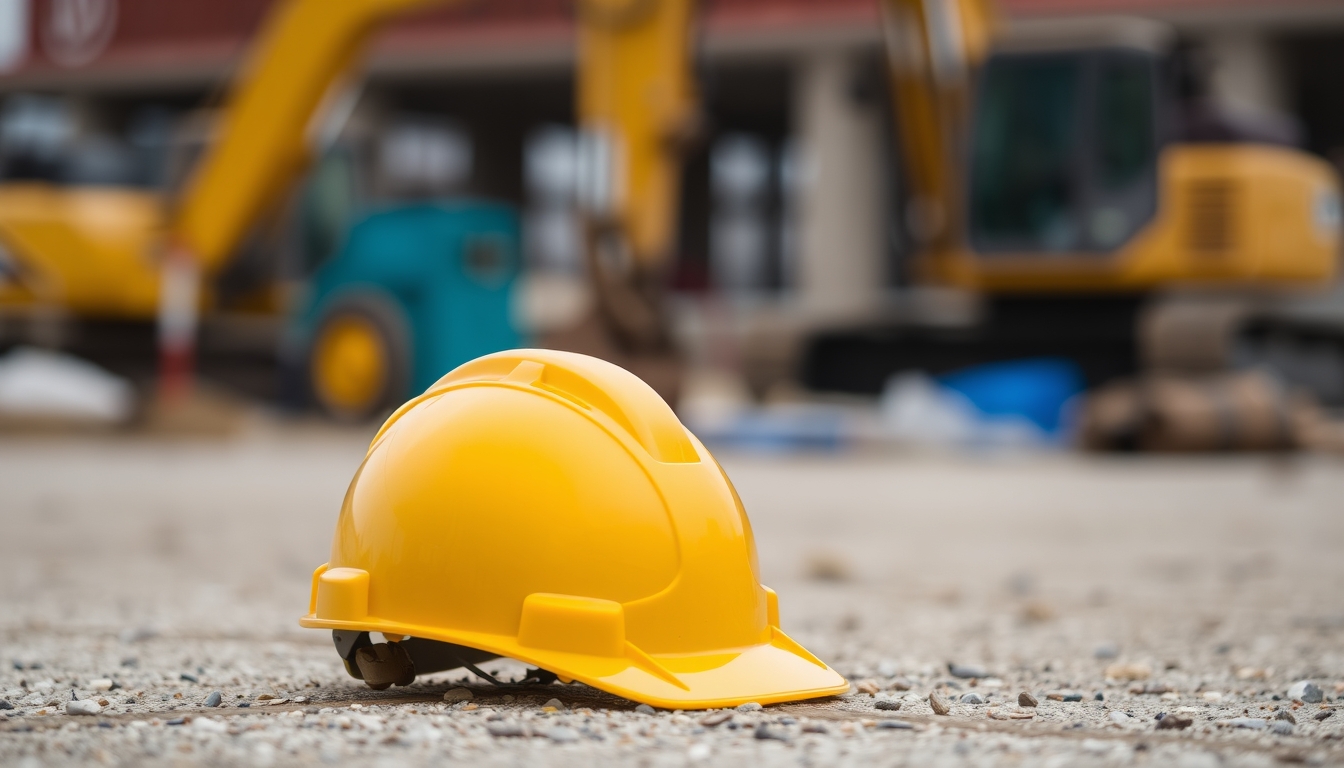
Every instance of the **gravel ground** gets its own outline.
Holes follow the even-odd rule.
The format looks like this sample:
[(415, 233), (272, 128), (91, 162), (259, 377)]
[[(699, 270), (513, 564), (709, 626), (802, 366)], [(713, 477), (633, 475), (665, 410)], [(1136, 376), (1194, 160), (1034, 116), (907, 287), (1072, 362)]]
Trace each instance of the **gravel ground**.
[[(1189, 459), (873, 454), (784, 458), (724, 457), (756, 528), (763, 579), (780, 593), (784, 628), (856, 684), (851, 694), (832, 699), (719, 713), (653, 711), (580, 685), (492, 687), (456, 674), (429, 675), (410, 687), (373, 692), (345, 675), (326, 633), (298, 628), (312, 568), (325, 559), (337, 507), (369, 433), (258, 423), (230, 442), (172, 442), (135, 438), (4, 438), (0, 446), (0, 764), (20, 767), (74, 763), (144, 765), (442, 764), (447, 758), (483, 765), (1028, 765), (1035, 766), (1344, 764), (1344, 614), (1343, 462), (1322, 457)], [(1321, 701), (1293, 701), (1288, 689), (1303, 679), (1321, 688)], [(522, 666), (501, 660), (486, 669), (521, 678)], [(947, 715), (933, 713), (930, 693), (947, 704)], [(1025, 691), (1039, 706), (1019, 705)]]

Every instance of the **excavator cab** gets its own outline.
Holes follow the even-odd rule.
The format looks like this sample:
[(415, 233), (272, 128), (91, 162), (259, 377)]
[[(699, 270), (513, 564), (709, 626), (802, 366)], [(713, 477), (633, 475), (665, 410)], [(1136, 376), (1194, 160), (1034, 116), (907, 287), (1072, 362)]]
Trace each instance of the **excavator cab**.
[(1161, 66), (1154, 52), (1138, 47), (1114, 47), (1079, 50), (992, 54), (981, 73), (971, 134), (967, 234), (970, 247), (984, 258), (1023, 252), (1079, 254), (1108, 254), (1135, 236), (1157, 213), (1157, 154), (1164, 126), (1158, 124)]

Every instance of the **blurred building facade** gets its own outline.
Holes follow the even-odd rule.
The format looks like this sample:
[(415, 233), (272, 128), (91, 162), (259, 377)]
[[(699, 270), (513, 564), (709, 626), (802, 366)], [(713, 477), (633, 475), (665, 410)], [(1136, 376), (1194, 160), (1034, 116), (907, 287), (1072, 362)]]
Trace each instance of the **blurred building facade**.
[[(865, 312), (902, 280), (903, 215), (883, 66), (881, 19), (875, 0), (706, 0), (698, 49), (708, 132), (687, 163), (678, 289), (748, 297), (785, 297), (814, 316)], [(371, 201), (429, 195), (474, 194), (511, 201), (525, 213), (530, 265), (541, 271), (570, 274), (580, 269), (572, 190), (576, 164), (572, 112), (572, 0), (477, 0), (408, 17), (381, 33), (371, 51), (360, 97), (332, 154), (316, 167), (296, 209), (307, 228), (287, 241), (305, 262), (321, 258), (347, 209)], [(39, 177), (74, 183), (175, 184), (183, 173), (167, 148), (189, 131), (202, 105), (217, 104), (230, 74), (273, 0), (0, 0), (0, 157), (7, 178)], [(1093, 15), (1137, 15), (1168, 21), (1195, 51), (1211, 98), (1221, 109), (1344, 165), (1344, 102), (1336, 84), (1344, 66), (1344, 5), (1332, 0), (1002, 0), (1010, 24)]]

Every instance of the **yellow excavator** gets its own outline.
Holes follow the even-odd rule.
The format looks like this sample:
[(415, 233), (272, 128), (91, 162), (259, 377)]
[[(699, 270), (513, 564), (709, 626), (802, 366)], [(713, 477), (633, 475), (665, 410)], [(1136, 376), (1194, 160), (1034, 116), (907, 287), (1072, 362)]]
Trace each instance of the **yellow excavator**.
[(952, 286), (984, 298), (985, 314), (975, 325), (955, 328), (881, 325), (827, 331), (811, 339), (803, 365), (803, 380), (814, 388), (876, 393), (891, 372), (912, 368), (940, 372), (976, 363), (1044, 355), (1071, 358), (1094, 385), (1145, 365), (1204, 370), (1265, 363), (1326, 399), (1344, 403), (1344, 314), (1330, 319), (1297, 311), (1335, 282), (1340, 251), (1340, 196), (1338, 176), (1324, 160), (1229, 125), (1198, 93), (1188, 60), (1167, 26), (1139, 19), (1106, 18), (1046, 21), (1004, 29), (987, 0), (882, 0), (889, 75), (904, 179), (914, 284)]

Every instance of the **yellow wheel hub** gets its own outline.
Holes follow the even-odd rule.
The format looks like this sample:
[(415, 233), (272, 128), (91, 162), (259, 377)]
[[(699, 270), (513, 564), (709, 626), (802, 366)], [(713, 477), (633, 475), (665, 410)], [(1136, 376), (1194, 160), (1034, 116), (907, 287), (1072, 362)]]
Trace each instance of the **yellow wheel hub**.
[(323, 404), (342, 411), (360, 412), (372, 406), (385, 387), (388, 375), (389, 355), (382, 336), (371, 321), (359, 316), (342, 316), (332, 320), (323, 328), (315, 346), (311, 364), (311, 374), (315, 392)]

